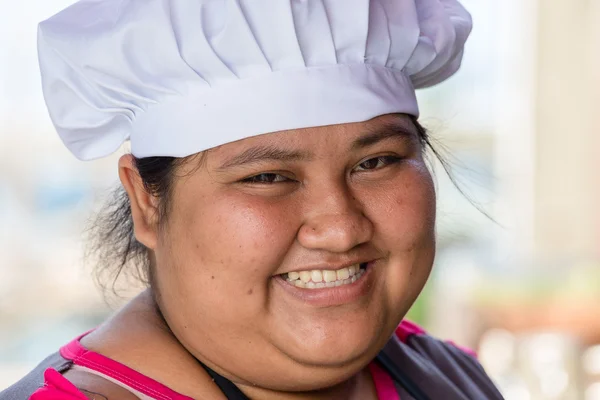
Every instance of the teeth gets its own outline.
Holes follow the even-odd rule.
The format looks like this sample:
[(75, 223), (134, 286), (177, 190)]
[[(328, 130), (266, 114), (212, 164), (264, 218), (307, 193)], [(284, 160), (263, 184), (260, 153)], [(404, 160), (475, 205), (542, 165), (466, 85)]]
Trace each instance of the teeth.
[(337, 280), (337, 275), (335, 271), (328, 270), (324, 270), (326, 271), (323, 271), (323, 280), (328, 283), (329, 283), (333, 282)]
[(288, 274), (288, 280), (295, 280), (299, 279), (300, 276), (298, 272), (291, 272), (289, 273)]
[(299, 274), (299, 278), (300, 278), (302, 282), (306, 283), (310, 281), (311, 279), (311, 272), (309, 271), (301, 271)]
[(321, 271), (319, 270), (312, 270), (311, 273), (311, 277), (313, 282), (318, 283), (318, 282), (322, 282), (323, 278), (323, 275)]
[(328, 288), (340, 286), (356, 282), (363, 274), (365, 270), (361, 270), (359, 264), (355, 264), (335, 271), (331, 270), (315, 270), (295, 272), (290, 272), (282, 276), (289, 282), (289, 283), (301, 288), (313, 289), (322, 288)]
[(341, 269), (336, 271), (337, 276), (337, 280), (342, 280), (342, 281), (349, 278), (350, 274), (349, 269), (347, 268), (343, 268)]

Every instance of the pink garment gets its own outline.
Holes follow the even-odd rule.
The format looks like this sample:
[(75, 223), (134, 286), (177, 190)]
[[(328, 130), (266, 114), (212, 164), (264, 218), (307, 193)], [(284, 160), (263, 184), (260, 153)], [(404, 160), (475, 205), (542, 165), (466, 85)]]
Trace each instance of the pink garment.
[(87, 400), (88, 398), (82, 393), (70, 382), (54, 369), (50, 368), (45, 371), (44, 376), (45, 381), (44, 386), (37, 390), (30, 398), (30, 400)]
[(60, 349), (61, 356), (68, 360), (71, 360), (77, 366), (84, 367), (113, 379), (138, 392), (157, 400), (194, 400), (191, 398), (180, 394), (172, 390), (166, 386), (114, 360), (87, 349), (80, 343), (80, 339), (85, 335), (82, 335), (65, 346)]
[(374, 362), (369, 363), (369, 368), (376, 388), (377, 396), (379, 400), (401, 400), (397, 392), (393, 381), (389, 375)]
[[(193, 400), (142, 374), (116, 361), (95, 352), (87, 350), (80, 342), (85, 333), (60, 349), (61, 356), (68, 360), (72, 361), (74, 365), (86, 368), (118, 382), (123, 386), (129, 388), (153, 399), (162, 400)], [(86, 396), (71, 383), (54, 369), (49, 368), (44, 373), (45, 384), (31, 396), (29, 400), (87, 400)], [(373, 361), (369, 366), (376, 389), (379, 400), (400, 400), (391, 377)], [(419, 326), (408, 321), (402, 321), (395, 332), (398, 338), (404, 342), (411, 335), (425, 334), (424, 330)]]

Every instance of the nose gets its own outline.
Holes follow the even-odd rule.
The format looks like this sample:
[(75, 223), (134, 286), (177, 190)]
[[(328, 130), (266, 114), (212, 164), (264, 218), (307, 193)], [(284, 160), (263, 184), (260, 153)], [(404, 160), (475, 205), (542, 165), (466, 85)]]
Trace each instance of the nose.
[(321, 196), (316, 196), (307, 208), (307, 216), (298, 233), (298, 240), (303, 247), (311, 249), (340, 253), (346, 252), (363, 243), (370, 241), (373, 235), (374, 227), (372, 223), (366, 216), (361, 205), (345, 187), (333, 191), (330, 189)]

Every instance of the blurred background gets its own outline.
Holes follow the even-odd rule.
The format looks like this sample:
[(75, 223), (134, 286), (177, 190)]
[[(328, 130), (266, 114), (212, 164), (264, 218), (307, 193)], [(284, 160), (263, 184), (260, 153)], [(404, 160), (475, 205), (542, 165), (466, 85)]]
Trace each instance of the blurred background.
[[(433, 276), (409, 315), (433, 334), (478, 350), (480, 359), (508, 400), (600, 399), (600, 133), (600, 0), (462, 0), (474, 16), (475, 26), (461, 71), (447, 83), (420, 93), (422, 119), (448, 158), (460, 190), (455, 187), (439, 164), (434, 164), (439, 196), (438, 227), (439, 249)], [(51, 127), (41, 95), (36, 53), (36, 23), (74, 2), (70, 0), (0, 1), (0, 270), (0, 390), (10, 385), (50, 353), (75, 336), (95, 326), (124, 299), (112, 296), (106, 301), (91, 279), (92, 263), (84, 261), (82, 236), (88, 219), (117, 181), (116, 160), (125, 150), (105, 160), (81, 163), (68, 153)]]

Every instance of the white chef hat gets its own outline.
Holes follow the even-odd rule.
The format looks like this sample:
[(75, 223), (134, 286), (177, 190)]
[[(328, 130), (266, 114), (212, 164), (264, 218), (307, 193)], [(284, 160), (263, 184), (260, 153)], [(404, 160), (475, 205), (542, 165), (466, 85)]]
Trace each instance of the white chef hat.
[(40, 24), (38, 32), (38, 48), (44, 94), (51, 118), (61, 138), (74, 156), (86, 160), (102, 157), (116, 151), (124, 141), (130, 140), (132, 153), (137, 157), (158, 156), (186, 156), (226, 143), (252, 136), (281, 130), (362, 121), (387, 113), (404, 113), (419, 116), (414, 90), (436, 84), (451, 76), (460, 66), (464, 45), (472, 26), (470, 14), (455, 0), (82, 0)]

